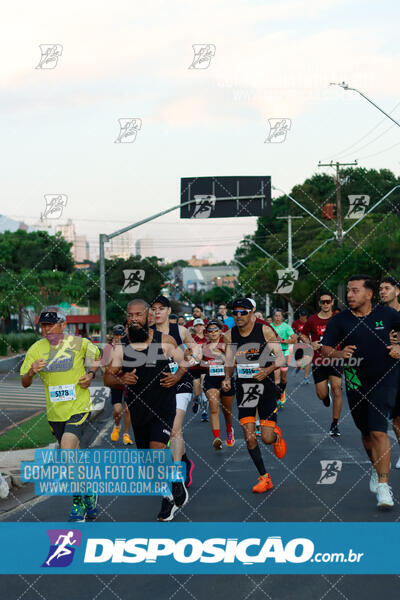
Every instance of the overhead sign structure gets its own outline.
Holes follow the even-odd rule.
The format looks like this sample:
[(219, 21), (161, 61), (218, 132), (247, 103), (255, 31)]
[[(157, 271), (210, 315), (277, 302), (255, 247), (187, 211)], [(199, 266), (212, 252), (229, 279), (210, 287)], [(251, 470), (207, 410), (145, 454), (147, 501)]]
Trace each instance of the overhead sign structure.
[(197, 218), (217, 218), (259, 216), (269, 216), (271, 205), (271, 176), (224, 176), (216, 177), (197, 177), (181, 178), (181, 204), (192, 202), (181, 207), (180, 217), (188, 219)]

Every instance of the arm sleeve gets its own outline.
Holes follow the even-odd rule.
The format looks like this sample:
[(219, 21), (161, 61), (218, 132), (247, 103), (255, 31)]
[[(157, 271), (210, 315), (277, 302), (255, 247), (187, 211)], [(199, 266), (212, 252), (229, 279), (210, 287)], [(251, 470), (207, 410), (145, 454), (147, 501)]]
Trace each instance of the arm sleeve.
[(329, 320), (329, 321), (322, 339), (321, 344), (325, 346), (330, 346), (336, 348), (340, 342), (341, 338), (339, 324), (336, 318), (334, 317)]
[(26, 374), (29, 370), (31, 368), (32, 364), (36, 359), (36, 354), (32, 346), (27, 352), (23, 363), (20, 369), (20, 375), (22, 376)]

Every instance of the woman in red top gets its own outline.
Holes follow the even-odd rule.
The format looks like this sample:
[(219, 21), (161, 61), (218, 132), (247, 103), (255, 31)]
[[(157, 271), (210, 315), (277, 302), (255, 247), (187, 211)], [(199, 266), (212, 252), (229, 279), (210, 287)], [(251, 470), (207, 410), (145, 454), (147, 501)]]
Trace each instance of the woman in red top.
[(225, 357), (226, 345), (221, 334), (222, 332), (222, 323), (215, 319), (209, 321), (206, 327), (206, 335), (208, 339), (207, 343), (202, 346), (203, 356), (201, 363), (207, 370), (203, 384), (203, 388), (209, 402), (210, 412), (210, 422), (213, 435), (213, 447), (217, 450), (222, 450), (222, 443), (220, 431), (220, 420), (219, 415), (221, 402), (227, 431), (226, 446), (231, 447), (235, 444), (234, 433), (232, 426), (232, 406), (235, 392), (234, 389), (234, 381), (231, 377), (231, 387), (228, 392), (224, 392), (221, 387), (222, 382), (225, 377)]

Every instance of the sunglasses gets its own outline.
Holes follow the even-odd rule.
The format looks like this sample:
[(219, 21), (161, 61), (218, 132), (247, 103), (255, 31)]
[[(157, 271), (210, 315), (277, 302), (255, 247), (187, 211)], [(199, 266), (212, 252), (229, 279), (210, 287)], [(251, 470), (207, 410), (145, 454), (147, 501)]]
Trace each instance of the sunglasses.
[(219, 328), (213, 328), (211, 329), (207, 329), (208, 334), (209, 333), (218, 332), (219, 330)]
[(234, 316), (243, 316), (247, 315), (252, 311), (245, 309), (243, 310), (234, 310), (232, 311)]
[(320, 303), (323, 304), (328, 304), (332, 303), (332, 300), (321, 300)]

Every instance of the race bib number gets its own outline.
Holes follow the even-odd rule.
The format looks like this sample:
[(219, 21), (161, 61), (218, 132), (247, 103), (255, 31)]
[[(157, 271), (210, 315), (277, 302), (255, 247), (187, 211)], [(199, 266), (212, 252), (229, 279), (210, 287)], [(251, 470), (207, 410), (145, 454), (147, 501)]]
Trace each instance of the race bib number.
[(170, 362), (169, 365), (170, 371), (173, 375), (174, 374), (178, 371), (178, 364), (175, 362)]
[(212, 376), (220, 376), (224, 377), (225, 373), (224, 365), (222, 364), (209, 363), (209, 375)]
[(74, 384), (66, 384), (68, 385), (49, 386), (49, 396), (51, 402), (60, 402), (67, 401), (76, 400), (76, 392)]
[(258, 373), (259, 371), (259, 363), (255, 363), (251, 364), (238, 364), (237, 367), (237, 373), (239, 378), (252, 378), (254, 374)]

